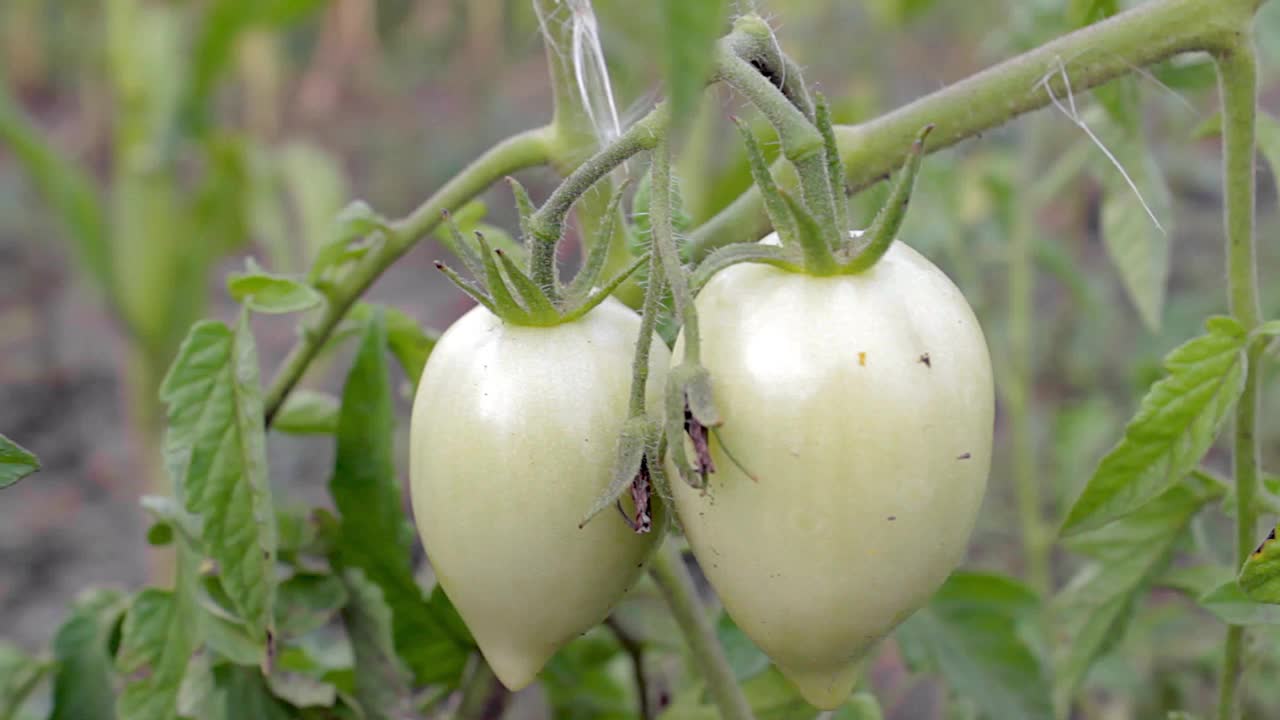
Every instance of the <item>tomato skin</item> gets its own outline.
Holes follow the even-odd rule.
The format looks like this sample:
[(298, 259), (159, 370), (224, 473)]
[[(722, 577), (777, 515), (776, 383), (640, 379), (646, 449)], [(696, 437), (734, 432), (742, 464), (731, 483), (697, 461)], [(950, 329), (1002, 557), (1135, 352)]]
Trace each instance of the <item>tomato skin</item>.
[[(875, 643), (926, 601), (962, 559), (985, 491), (992, 447), (994, 392), (989, 355), (980, 326), (960, 292), (943, 273), (913, 249), (897, 241), (877, 265), (858, 276), (812, 277), (757, 264), (736, 264), (712, 277), (696, 299), (702, 330), (702, 362), (711, 374), (715, 399), (724, 421), (710, 444), (716, 469), (706, 493), (672, 482), (676, 510), (696, 556), (731, 616), (817, 708), (834, 709), (846, 699), (855, 681), (857, 662)], [(682, 357), (682, 339), (672, 355)]]
[[(480, 306), (468, 312), (442, 336), (425, 366), (414, 403), (411, 430), (411, 495), (417, 526), (441, 586), (461, 614), (498, 678), (512, 691), (528, 684), (558, 648), (600, 622), (642, 572), (646, 560), (665, 534), (664, 517), (655, 517), (653, 532), (637, 535), (609, 509), (580, 529), (582, 518), (609, 485), (620, 430), (627, 417), (634, 348), (641, 320), (620, 302), (610, 299), (578, 321), (553, 327), (525, 327), (507, 324)], [(647, 389), (649, 407), (659, 409), (669, 353), (659, 339), (654, 341)], [(664, 513), (654, 494), (656, 513)]]

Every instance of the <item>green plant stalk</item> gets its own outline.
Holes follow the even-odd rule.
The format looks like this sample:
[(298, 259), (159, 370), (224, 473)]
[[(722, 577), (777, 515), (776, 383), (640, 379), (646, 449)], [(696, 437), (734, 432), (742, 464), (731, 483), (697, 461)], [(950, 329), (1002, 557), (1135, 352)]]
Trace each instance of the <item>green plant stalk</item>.
[[(1257, 0), (1153, 0), (1145, 4), (1059, 38), (1043, 46), (1003, 62), (880, 117), (855, 126), (836, 126), (835, 131), (850, 191), (856, 192), (884, 179), (901, 164), (917, 130), (930, 123), (937, 125), (925, 149), (931, 153), (978, 135), (1023, 114), (1049, 105), (1051, 101), (1041, 81), (1052, 75), (1055, 97), (1067, 97), (1060, 74), (1064, 69), (1076, 94), (1146, 66), (1189, 51), (1205, 51), (1218, 54), (1231, 51), (1250, 24)], [(691, 235), (695, 259), (700, 259), (716, 248), (734, 242), (752, 241), (767, 233), (767, 221), (759, 193), (752, 188)], [(795, 187), (795, 174), (784, 165), (777, 169), (781, 185)]]
[(558, 291), (555, 281), (555, 249), (563, 234), (565, 220), (574, 203), (598, 182), (632, 156), (653, 148), (666, 129), (668, 118), (665, 102), (657, 106), (609, 145), (579, 164), (555, 190), (529, 221), (532, 236), (530, 240), (530, 274), (551, 300), (557, 299)]
[(455, 176), (410, 214), (391, 223), (391, 231), (381, 245), (361, 259), (342, 279), (330, 295), (324, 308), (318, 316), (303, 327), (300, 339), (289, 352), (264, 395), (265, 416), (268, 427), (288, 395), (348, 310), (384, 270), (439, 224), (443, 211), (456, 209), (503, 177), (521, 169), (544, 164), (548, 161), (548, 141), (550, 130), (544, 127), (526, 131), (510, 137), (496, 145)]
[(754, 65), (767, 74), (772, 82), (776, 84), (785, 96), (811, 121), (816, 121), (816, 110), (814, 102), (804, 81), (802, 70), (791, 58), (782, 53), (771, 27), (759, 15), (749, 14), (735, 19), (732, 34), (726, 38), (726, 44), (737, 56)]
[[(1053, 591), (1049, 564), (1050, 538), (1042, 516), (1040, 478), (1036, 468), (1032, 404), (1034, 381), (1034, 359), (1032, 349), (1032, 319), (1034, 308), (1035, 271), (1031, 250), (1037, 205), (1025, 202), (1014, 204), (1008, 253), (1008, 336), (1011, 376), (1006, 397), (1009, 407), (1012, 473), (1017, 500), (1025, 569), (1032, 587), (1045, 598)], [(1028, 139), (1029, 147), (1023, 150), (1019, 171), (1023, 182), (1029, 185), (1035, 178), (1034, 156), (1038, 138), (1037, 125), (1032, 123)]]
[(665, 138), (659, 142), (652, 155), (652, 173), (650, 210), (653, 245), (652, 252), (660, 257), (666, 281), (671, 289), (676, 311), (679, 315), (685, 336), (684, 361), (696, 364), (700, 363), (700, 334), (696, 309), (687, 274), (682, 266), (674, 235), (670, 146)]
[(738, 684), (697, 595), (692, 578), (686, 568), (680, 553), (671, 542), (665, 542), (655, 554), (650, 566), (650, 573), (660, 588), (705, 677), (710, 692), (717, 705), (724, 720), (753, 720), (754, 716)]
[[(1231, 312), (1248, 331), (1258, 326), (1261, 314), (1257, 278), (1255, 239), (1255, 147), (1257, 84), (1256, 59), (1250, 36), (1242, 35), (1234, 48), (1217, 56), (1223, 112), (1224, 196), (1229, 299)], [(1253, 341), (1248, 350), (1245, 386), (1235, 410), (1232, 463), (1236, 490), (1236, 566), (1242, 566), (1257, 545), (1256, 529), (1258, 517), (1257, 497), (1260, 471), (1258, 413), (1260, 399), (1259, 366), (1265, 341)], [(1238, 689), (1243, 666), (1245, 628), (1232, 625), (1227, 631), (1217, 714), (1218, 720), (1230, 720), (1236, 716)]]
[(829, 243), (835, 243), (843, 239), (843, 229), (838, 227), (835, 197), (822, 135), (818, 129), (790, 99), (755, 67), (735, 54), (727, 40), (719, 46), (717, 54), (717, 77), (750, 100), (769, 120), (777, 130), (784, 156), (793, 164), (799, 177), (802, 194), (806, 204)]
[(651, 347), (661, 303), (664, 280), (659, 254), (655, 251), (650, 251), (647, 286), (641, 313), (641, 325), (637, 341), (633, 364), (633, 372), (629, 402), (629, 417), (640, 417), (646, 414), (646, 394), (648, 383), (650, 364), (649, 360)]
[(499, 716), (506, 704), (508, 693), (501, 685), (491, 668), (482, 656), (476, 655), (474, 668), (462, 689), (462, 698), (456, 712), (453, 716), (454, 720), (485, 720)]

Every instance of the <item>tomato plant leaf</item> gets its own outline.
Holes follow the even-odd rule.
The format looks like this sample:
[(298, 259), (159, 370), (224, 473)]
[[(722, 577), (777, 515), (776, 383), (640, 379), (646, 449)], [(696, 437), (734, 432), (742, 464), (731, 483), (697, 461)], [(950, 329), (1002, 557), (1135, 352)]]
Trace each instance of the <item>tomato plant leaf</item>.
[(0, 717), (7, 718), (15, 717), (29, 696), (50, 669), (49, 665), (30, 656), (15, 646), (5, 643), (0, 643)]
[(324, 627), (340, 610), (348, 600), (346, 588), (337, 576), (325, 574), (298, 573), (279, 585), (279, 595), (276, 607), (276, 625), (281, 638), (299, 637)]
[(416, 387), (429, 356), (440, 336), (437, 332), (424, 330), (414, 319), (398, 309), (387, 307), (385, 311), (387, 339), (388, 346), (411, 384)]
[(193, 326), (161, 387), (161, 397), (169, 406), (169, 427), (164, 450), (186, 510), (201, 519), (203, 551), (217, 563), (220, 579), (238, 615), (264, 643), (271, 629), (275, 583), (276, 531), (267, 474), (263, 412), (254, 342), (248, 327), (247, 313), (243, 311), (234, 330), (218, 322), (204, 321)]
[(844, 706), (835, 712), (830, 720), (883, 720), (883, 713), (880, 705), (875, 696), (869, 692), (857, 692), (846, 702)]
[(76, 259), (98, 290), (110, 294), (113, 289), (113, 269), (110, 240), (107, 230), (109, 226), (96, 186), (86, 170), (64, 156), (43, 137), (37, 128), (14, 103), (5, 84), (0, 82), (0, 144), (7, 146), (15, 159), (27, 174), (35, 188), (68, 232)]
[(287, 396), (281, 409), (276, 416), (272, 424), (273, 430), (296, 435), (329, 434), (336, 433), (340, 404), (337, 398), (327, 393), (305, 389), (297, 389)]
[(370, 581), (378, 585), (387, 605), (391, 608), (396, 647), (420, 683), (454, 683), (459, 679), (472, 647), (469, 636), (458, 633), (448, 616), (457, 614), (447, 602), (427, 601), (413, 577), (410, 550), (413, 534), (408, 526), (393, 458), (395, 423), (389, 374), (384, 354), (387, 340), (383, 314), (376, 309), (368, 322), (343, 391), (334, 471), (329, 488), (341, 518), (340, 540), (335, 553), (339, 567), (360, 567)]
[(49, 720), (114, 720), (114, 710), (113, 663), (110, 646), (111, 637), (127, 606), (127, 600), (120, 592), (109, 590), (97, 590), (86, 593), (75, 602), (70, 616), (58, 630), (53, 643), (55, 665), (53, 679), (53, 709)]
[(115, 709), (119, 717), (131, 720), (170, 720), (176, 717), (179, 692), (191, 657), (200, 641), (196, 616), (193, 575), (196, 558), (179, 544), (178, 570), (174, 591), (147, 588), (136, 596), (124, 619), (119, 648), (115, 660), (117, 672), (129, 679), (116, 701)]
[(1212, 590), (1199, 598), (1199, 604), (1224, 623), (1231, 625), (1249, 626), (1254, 625), (1280, 625), (1280, 606), (1253, 600), (1245, 592), (1237, 580), (1233, 578)]
[(276, 670), (266, 677), (267, 686), (274, 696), (298, 708), (315, 707), (333, 708), (338, 698), (338, 692), (335, 685), (302, 673), (280, 671)]
[(1213, 318), (1207, 324), (1208, 332), (1173, 350), (1164, 361), (1168, 375), (1151, 386), (1119, 443), (1105, 456), (1068, 515), (1061, 532), (1068, 535), (1099, 527), (1138, 509), (1191, 472), (1214, 442), (1243, 388), (1245, 359), (1243, 349), (1248, 337), (1238, 323), (1229, 318)]
[(1258, 602), (1280, 604), (1280, 541), (1277, 541), (1277, 530), (1273, 529), (1261, 544), (1246, 561), (1239, 575), (1239, 583), (1241, 588), (1248, 597)]
[(342, 614), (355, 660), (355, 694), (369, 720), (395, 720), (404, 716), (404, 705), (410, 695), (410, 676), (395, 648), (393, 637), (393, 609), (384, 601), (381, 589), (358, 568), (350, 568), (343, 573), (342, 578), (350, 599)]
[(765, 671), (770, 666), (770, 660), (736, 624), (727, 612), (722, 612), (715, 629), (719, 641), (736, 679), (741, 682), (756, 676)]
[(715, 45), (723, 30), (727, 9), (726, 0), (701, 0), (695, 3), (684, 0), (661, 0), (665, 39), (664, 74), (671, 111), (671, 124), (673, 128), (682, 128), (694, 114), (706, 83), (713, 69)]
[(226, 283), (227, 289), (232, 298), (258, 313), (279, 314), (303, 311), (319, 306), (323, 301), (323, 296), (315, 289), (303, 282), (265, 271), (249, 258), (246, 272), (229, 273)]
[(630, 685), (612, 671), (613, 660), (622, 652), (619, 643), (607, 633), (597, 629), (574, 640), (555, 654), (539, 675), (539, 681), (546, 691), (552, 714), (558, 720), (589, 720), (595, 718), (632, 718), (638, 702)]
[(1063, 710), (1085, 678), (1094, 661), (1115, 646), (1123, 636), (1138, 602), (1147, 588), (1167, 564), (1174, 546), (1198, 511), (1221, 494), (1220, 489), (1192, 475), (1183, 483), (1176, 485), (1136, 512), (1104, 527), (1075, 536), (1068, 546), (1092, 559), (1050, 602), (1050, 615), (1054, 620), (1055, 706)]
[(955, 692), (973, 702), (987, 718), (1049, 719), (1053, 717), (1048, 677), (1044, 665), (1027, 636), (1040, 610), (1039, 600), (1033, 592), (1016, 580), (995, 574), (961, 571), (953, 574), (928, 604), (900, 626), (895, 634), (908, 656), (928, 659), (942, 674)]
[(7, 487), (36, 472), (40, 469), (40, 463), (34, 454), (0, 434), (0, 489)]
[(192, 665), (188, 680), (182, 688), (181, 715), (196, 720), (239, 720), (243, 718), (258, 720), (292, 720), (299, 715), (276, 697), (257, 668), (218, 662), (202, 653)]

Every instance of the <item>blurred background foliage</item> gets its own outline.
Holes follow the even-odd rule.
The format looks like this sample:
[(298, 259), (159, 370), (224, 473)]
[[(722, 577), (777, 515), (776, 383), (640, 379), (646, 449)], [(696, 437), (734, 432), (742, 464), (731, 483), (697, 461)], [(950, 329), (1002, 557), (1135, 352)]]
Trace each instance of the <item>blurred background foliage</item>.
[[(333, 231), (332, 217), (353, 197), (392, 217), (409, 210), (498, 138), (547, 121), (551, 98), (536, 18), (528, 0), (4, 0), (0, 16), (0, 427), (44, 459), (45, 475), (0, 494), (0, 635), (28, 650), (45, 647), (78, 590), (92, 584), (139, 585), (164, 565), (147, 566), (138, 494), (165, 489), (155, 459), (160, 427), (156, 386), (189, 324), (200, 316), (233, 314), (222, 279), (250, 256), (275, 273), (302, 273)], [(1198, 132), (1216, 112), (1216, 79), (1207, 59), (1190, 56), (1074, 99), (1082, 117), (1123, 163), (1167, 233), (1158, 231), (1106, 158), (1064, 111), (1050, 108), (927, 160), (901, 237), (934, 259), (963, 288), (988, 334), (1001, 386), (996, 462), (970, 565), (1020, 576), (1041, 594), (1066, 585), (1081, 563), (1050, 543), (1062, 513), (1158, 373), (1163, 353), (1195, 334), (1204, 315), (1225, 311), (1218, 143)], [(838, 122), (864, 120), (1129, 4), (1082, 0), (759, 0), (785, 48), (833, 102)], [(1211, 687), (1222, 629), (1184, 590), (1204, 586), (1176, 576), (1140, 607), (1121, 648), (1092, 673), (1083, 717), (1158, 717), (1167, 708), (1202, 705)], [(624, 633), (594, 631), (559, 655), (514, 717), (551, 702), (560, 718), (632, 717), (635, 701), (620, 637), (636, 636), (676, 651), (681, 647), (653, 589), (644, 587), (615, 616)], [(750, 185), (745, 158), (726, 117), (755, 115), (725, 91), (713, 90), (691, 128), (678, 162), (685, 209), (696, 226)], [(595, 0), (604, 46), (624, 118), (634, 119), (657, 98), (662, 30), (655, 3)], [(443, 328), (469, 304), (430, 268), (443, 249), (427, 240), (374, 286), (373, 297), (397, 306), (426, 326)], [(941, 686), (909, 673), (895, 644), (886, 644), (868, 672), (890, 718), (965, 717), (966, 703), (948, 703)], [(272, 433), (272, 471), (284, 506), (324, 504), (331, 442)], [(1275, 107), (1280, 89), (1280, 4), (1269, 3), (1258, 18), (1265, 109)], [(1260, 163), (1260, 262), (1264, 279), (1278, 270), (1276, 184), (1268, 163)], [(1226, 562), (1231, 555), (1229, 524), (1221, 513), (1197, 520), (1184, 544)], [(255, 319), (266, 376), (294, 339), (287, 320)], [(763, 688), (772, 676), (732, 625), (721, 624), (736, 669)], [(1251, 652), (1257, 678), (1280, 672), (1280, 634), (1262, 632)], [(488, 221), (514, 231), (514, 209), (505, 188), (487, 194)], [(548, 170), (521, 174), (536, 197), (545, 197), (557, 180)], [(1277, 423), (1267, 423), (1264, 466), (1280, 468)], [(858, 197), (858, 218), (867, 221), (884, 196), (879, 186)], [(1263, 155), (1280, 158), (1280, 131), (1264, 117)], [(1280, 685), (1253, 687), (1257, 702), (1280, 708)], [(341, 373), (318, 371), (308, 383), (332, 391)], [(1280, 300), (1263, 282), (1265, 317), (1277, 317)], [(1137, 250), (1112, 256), (1110, 238), (1123, 234)], [(1269, 382), (1263, 417), (1277, 407), (1278, 384)]]

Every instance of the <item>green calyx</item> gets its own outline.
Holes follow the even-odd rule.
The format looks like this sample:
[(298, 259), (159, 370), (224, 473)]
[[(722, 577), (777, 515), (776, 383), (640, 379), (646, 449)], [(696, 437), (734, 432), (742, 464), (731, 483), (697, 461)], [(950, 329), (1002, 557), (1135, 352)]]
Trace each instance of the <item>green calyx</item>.
[[(931, 124), (919, 130), (902, 169), (897, 175), (888, 201), (864, 233), (848, 232), (847, 200), (843, 185), (844, 170), (838, 155), (829, 108), (820, 94), (816, 99), (815, 122), (823, 141), (824, 165), (820, 168), (829, 180), (838, 229), (834, 233), (817, 220), (806, 199), (801, 200), (777, 186), (755, 138), (743, 123), (738, 123), (746, 149), (752, 176), (762, 195), (768, 216), (781, 241), (781, 245), (730, 245), (708, 256), (694, 273), (693, 286), (698, 289), (717, 272), (738, 262), (755, 262), (773, 265), (785, 270), (819, 276), (848, 275), (864, 272), (874, 266), (890, 247), (902, 225), (923, 154), (925, 140), (933, 128)], [(815, 167), (797, 167), (798, 173), (813, 172)]]
[[(619, 187), (610, 200), (604, 236), (593, 244), (582, 268), (568, 285), (564, 285), (553, 275), (550, 287), (545, 287), (534, 281), (534, 267), (527, 271), (520, 267), (522, 263), (532, 264), (531, 254), (524, 248), (514, 253), (490, 247), (482, 233), (476, 232), (474, 246), (463, 237), (447, 211), (442, 215), (453, 239), (452, 244), (471, 277), (467, 279), (443, 262), (436, 262), (436, 267), (462, 290), (505, 322), (518, 325), (548, 327), (575, 321), (588, 313), (613, 293), (621, 283), (648, 259), (644, 255), (597, 288), (617, 226), (616, 217), (624, 187)], [(509, 178), (520, 214), (522, 234), (527, 244), (541, 241), (534, 234), (530, 220), (535, 210), (527, 192), (516, 180)]]

